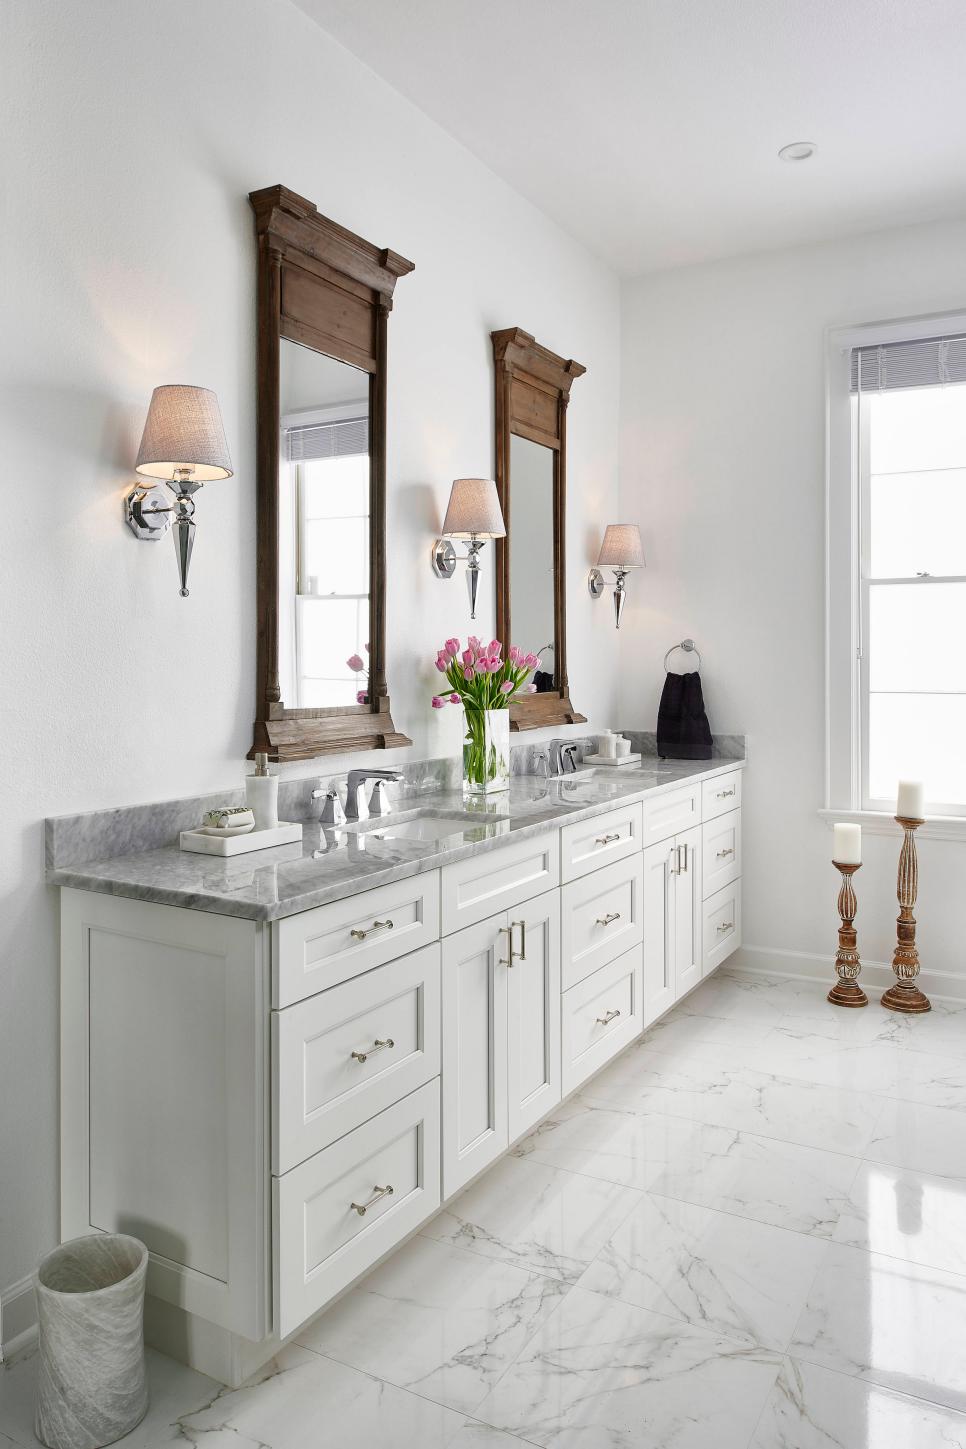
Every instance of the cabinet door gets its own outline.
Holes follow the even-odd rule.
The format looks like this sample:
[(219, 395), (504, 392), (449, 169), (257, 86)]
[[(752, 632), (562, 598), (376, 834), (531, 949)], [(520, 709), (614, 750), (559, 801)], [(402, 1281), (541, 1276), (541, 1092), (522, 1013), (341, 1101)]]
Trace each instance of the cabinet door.
[(551, 1110), (561, 1099), (560, 1013), (560, 896), (554, 889), (508, 913), (514, 951), (512, 968), (507, 969), (507, 1058), (509, 1142), (514, 1141)]
[(443, 939), (442, 951), (443, 1194), (447, 1198), (504, 1151), (508, 1144), (507, 1085), (507, 1011), (509, 928), (507, 913), (501, 913)]
[(644, 1026), (650, 1025), (673, 1005), (675, 997), (674, 958), (674, 844), (669, 841), (650, 846), (643, 853), (643, 1000)]
[(702, 867), (701, 828), (697, 827), (674, 838), (674, 960), (675, 1000), (679, 999), (699, 983), (702, 976)]

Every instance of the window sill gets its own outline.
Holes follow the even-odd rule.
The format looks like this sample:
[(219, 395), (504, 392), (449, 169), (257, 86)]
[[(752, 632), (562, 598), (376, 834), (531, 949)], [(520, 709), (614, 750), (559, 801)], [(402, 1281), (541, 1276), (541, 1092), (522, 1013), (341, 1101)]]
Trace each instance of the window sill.
[[(894, 816), (886, 812), (846, 809), (842, 810), (820, 809), (818, 814), (830, 826), (836, 822), (859, 823), (868, 834), (896, 835), (899, 829)], [(926, 818), (925, 824), (919, 827), (916, 833), (916, 840), (929, 839), (956, 841), (966, 844), (966, 817), (934, 817)]]

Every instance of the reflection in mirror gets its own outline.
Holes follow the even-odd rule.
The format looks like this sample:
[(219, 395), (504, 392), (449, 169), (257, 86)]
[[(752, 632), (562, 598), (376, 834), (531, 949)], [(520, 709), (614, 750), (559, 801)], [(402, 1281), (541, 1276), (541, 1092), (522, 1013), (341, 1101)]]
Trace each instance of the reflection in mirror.
[(511, 630), (515, 644), (540, 656), (544, 665), (534, 678), (538, 694), (555, 688), (555, 582), (554, 530), (555, 450), (515, 434), (510, 438), (510, 467), (513, 484), (510, 494), (510, 593), (512, 601)]
[(357, 368), (284, 338), (280, 341), (280, 428), (278, 566), (279, 588), (279, 669), (282, 700), (297, 708), (341, 707), (367, 702), (370, 613), (370, 375)]

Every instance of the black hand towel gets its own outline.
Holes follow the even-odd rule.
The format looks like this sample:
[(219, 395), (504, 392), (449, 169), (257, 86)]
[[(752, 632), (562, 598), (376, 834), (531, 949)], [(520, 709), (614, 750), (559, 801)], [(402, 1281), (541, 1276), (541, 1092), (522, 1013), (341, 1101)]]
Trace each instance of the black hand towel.
[(683, 674), (667, 673), (659, 707), (657, 726), (657, 749), (660, 757), (693, 760), (711, 759), (713, 751), (711, 730), (705, 710), (700, 675), (696, 671)]

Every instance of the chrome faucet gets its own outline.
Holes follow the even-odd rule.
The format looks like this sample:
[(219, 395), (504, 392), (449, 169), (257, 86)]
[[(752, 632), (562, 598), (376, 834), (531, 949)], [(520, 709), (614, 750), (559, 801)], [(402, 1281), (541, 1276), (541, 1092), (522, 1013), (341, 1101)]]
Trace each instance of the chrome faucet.
[(320, 818), (321, 826), (338, 827), (345, 823), (346, 815), (337, 789), (333, 786), (327, 790), (319, 788), (313, 791), (311, 796), (312, 800), (324, 799), (324, 804)]
[[(401, 771), (386, 769), (351, 769), (348, 774), (346, 809), (346, 818), (350, 821), (357, 821), (367, 819), (370, 813), (374, 815), (384, 815), (390, 813), (391, 805), (385, 793), (384, 788), (386, 782), (403, 780)], [(371, 780), (374, 784), (368, 808), (364, 798), (364, 785)]]
[(555, 739), (549, 743), (551, 775), (556, 775), (576, 773), (578, 768), (577, 743), (565, 740)]

